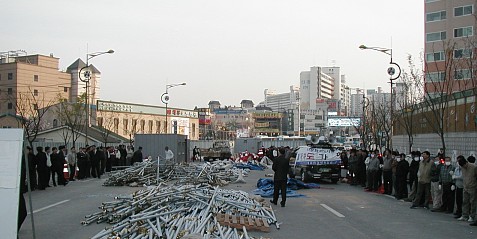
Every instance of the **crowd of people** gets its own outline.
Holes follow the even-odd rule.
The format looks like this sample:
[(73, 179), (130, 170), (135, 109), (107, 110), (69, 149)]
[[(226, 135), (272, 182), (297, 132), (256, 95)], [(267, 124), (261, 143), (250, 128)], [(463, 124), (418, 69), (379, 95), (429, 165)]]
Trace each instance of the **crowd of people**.
[[(65, 146), (53, 147), (36, 147), (36, 155), (31, 147), (27, 147), (28, 153), (28, 158), (29, 174), (31, 190), (44, 190), (49, 187), (60, 185), (66, 186), (69, 181), (81, 180), (89, 178), (100, 178), (105, 173), (111, 171), (113, 166), (126, 166), (143, 161), (142, 148), (141, 146), (135, 152), (132, 146), (120, 145), (116, 147), (98, 147), (93, 145), (82, 147), (77, 150), (74, 146), (68, 150)], [(66, 164), (69, 177), (65, 178), (64, 170)]]
[(415, 150), (410, 156), (386, 149), (382, 155), (379, 150), (368, 151), (352, 149), (348, 152), (342, 152), (341, 157), (342, 161), (348, 172), (348, 182), (354, 186), (361, 186), (368, 192), (378, 192), (394, 196), (396, 199), (411, 202), (410, 209), (422, 208), (431, 209), (432, 212), (440, 212), (454, 215), (454, 218), (460, 221), (468, 221), (473, 226), (477, 226), (476, 210), (477, 202), (476, 194), (477, 188), (477, 169), (474, 155), (466, 158), (462, 155), (453, 158), (445, 156), (442, 149), (432, 157), (429, 151), (420, 152)]

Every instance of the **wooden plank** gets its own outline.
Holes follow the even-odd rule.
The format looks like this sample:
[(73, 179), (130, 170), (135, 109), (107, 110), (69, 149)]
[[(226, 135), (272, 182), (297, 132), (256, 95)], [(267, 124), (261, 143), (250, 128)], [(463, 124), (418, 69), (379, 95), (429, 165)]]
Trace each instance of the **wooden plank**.
[(225, 216), (225, 220), (224, 221), (225, 225), (230, 225), (230, 215), (228, 214), (223, 215)]
[(264, 224), (260, 222), (262, 221), (258, 218), (254, 218), (255, 224), (257, 227), (260, 227)]
[(237, 216), (233, 215), (232, 216), (232, 222), (233, 224), (237, 224)]
[(261, 228), (265, 229), (262, 231), (268, 232), (270, 231), (270, 227), (266, 219), (261, 219), (263, 223), (263, 227)]
[(240, 223), (241, 225), (245, 225), (245, 220), (243, 216), (240, 216)]

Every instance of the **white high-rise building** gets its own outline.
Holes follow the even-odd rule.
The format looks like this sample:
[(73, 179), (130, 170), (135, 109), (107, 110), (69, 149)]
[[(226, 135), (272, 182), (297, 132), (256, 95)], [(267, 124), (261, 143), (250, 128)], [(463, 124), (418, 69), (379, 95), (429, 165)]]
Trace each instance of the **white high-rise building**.
[(290, 91), (286, 93), (282, 93), (278, 94), (275, 90), (268, 89), (265, 89), (264, 93), (265, 99), (264, 104), (265, 102), (265, 106), (269, 107), (274, 111), (282, 112), (283, 111), (287, 111), (287, 110), (296, 108), (297, 102), (298, 104), (299, 95), (300, 91), (298, 86), (293, 86), (293, 85), (289, 87)]
[(311, 67), (309, 71), (304, 71), (300, 73), (300, 105), (303, 110), (317, 110), (317, 101), (333, 99), (334, 95), (335, 86), (334, 79), (330, 76), (323, 72), (322, 67)]
[(364, 94), (364, 90), (357, 88), (355, 93), (351, 94), (350, 107), (350, 116), (357, 117), (361, 117), (363, 114), (363, 106)]

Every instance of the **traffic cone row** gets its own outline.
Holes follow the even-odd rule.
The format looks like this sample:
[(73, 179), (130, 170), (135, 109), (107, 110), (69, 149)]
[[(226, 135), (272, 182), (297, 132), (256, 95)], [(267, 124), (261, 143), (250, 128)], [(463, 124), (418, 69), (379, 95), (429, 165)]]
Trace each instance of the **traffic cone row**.
[(69, 179), (69, 177), (68, 164), (66, 163), (65, 162), (63, 172), (65, 180), (68, 181)]

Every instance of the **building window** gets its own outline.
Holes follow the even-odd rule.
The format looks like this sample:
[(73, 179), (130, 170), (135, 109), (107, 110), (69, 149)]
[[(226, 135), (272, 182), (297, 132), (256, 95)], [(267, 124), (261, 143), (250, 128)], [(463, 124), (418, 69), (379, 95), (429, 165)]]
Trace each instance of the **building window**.
[(473, 34), (473, 28), (472, 26), (468, 26), (468, 27), (459, 28), (455, 28), (454, 31), (454, 37), (463, 37), (472, 36)]
[(196, 124), (194, 123), (192, 123), (192, 137), (195, 137), (196, 133)]
[(1, 73), (0, 75), (0, 81), (1, 79)]
[(148, 133), (151, 134), (152, 134), (153, 128), (153, 122), (154, 121), (150, 120), (148, 122)]
[(64, 92), (68, 92), (68, 87), (64, 87)]
[(156, 133), (159, 134), (161, 133), (161, 122), (160, 121), (156, 121)]
[(13, 109), (13, 105), (10, 101), (10, 103), (8, 103), (7, 108), (9, 109)]
[(38, 82), (38, 75), (34, 75), (34, 81), (37, 82)]
[(469, 79), (472, 78), (472, 71), (469, 69), (458, 69), (460, 70), (455, 70), (454, 75), (454, 79), (457, 80)]
[(445, 79), (445, 72), (434, 72), (426, 74), (426, 82), (443, 82)]
[(35, 89), (33, 93), (35, 95), (33, 96), (38, 96), (38, 90)]
[(444, 31), (440, 32), (428, 33), (426, 35), (426, 42), (432, 42), (436, 41), (445, 40), (446, 38), (446, 32)]
[(439, 51), (441, 52), (427, 53), (426, 54), (426, 61), (429, 62), (443, 61), (445, 60), (445, 56), (443, 51)]
[(137, 124), (137, 119), (133, 119), (132, 122), (132, 131), (135, 132), (136, 132)]
[(99, 127), (103, 127), (103, 118), (101, 117), (97, 117), (97, 123)]
[(126, 135), (128, 134), (128, 119), (123, 119), (123, 134)]
[(141, 130), (141, 132), (144, 133), (145, 131), (145, 120), (141, 120), (140, 122), (141, 126), (140, 124)]
[(471, 58), (472, 56), (472, 50), (468, 49), (456, 49), (458, 50), (454, 50), (454, 58), (458, 59), (463, 58)]
[(55, 119), (53, 121), (53, 127), (57, 127), (58, 125), (58, 121), (59, 120)]
[(7, 94), (10, 95), (14, 94), (13, 93), (13, 89), (12, 88), (8, 88), (7, 90)]
[(8, 80), (13, 80), (13, 73), (8, 73), (8, 78), (7, 76)]
[(119, 125), (119, 119), (118, 118), (114, 118), (114, 132), (117, 133), (118, 133)]
[(446, 18), (446, 11), (440, 11), (438, 12), (427, 13), (426, 16), (426, 22), (430, 22), (437, 21), (445, 20)]
[(468, 6), (463, 6), (454, 8), (454, 16), (459, 17), (457, 16), (462, 16), (471, 15), (473, 12), (473, 6), (471, 5), (466, 5)]

